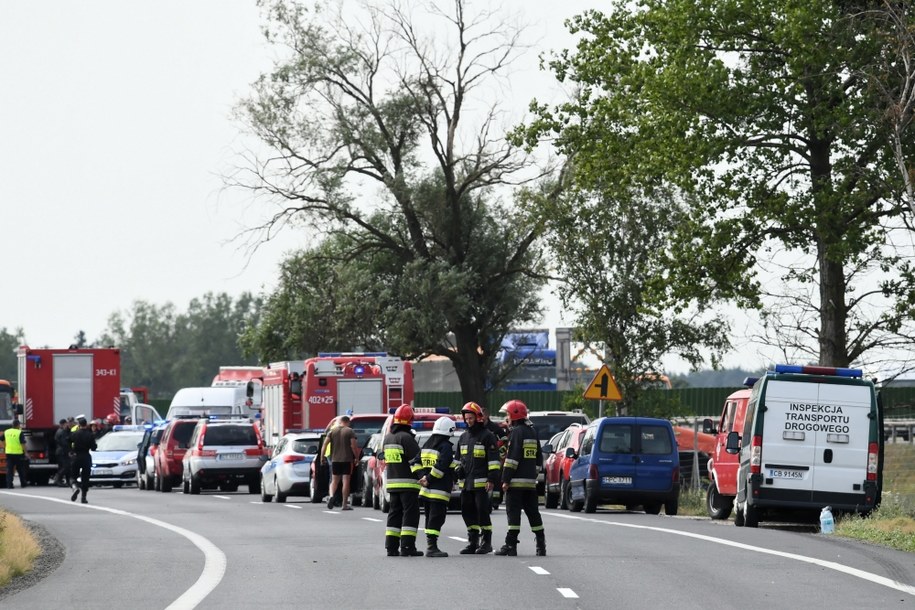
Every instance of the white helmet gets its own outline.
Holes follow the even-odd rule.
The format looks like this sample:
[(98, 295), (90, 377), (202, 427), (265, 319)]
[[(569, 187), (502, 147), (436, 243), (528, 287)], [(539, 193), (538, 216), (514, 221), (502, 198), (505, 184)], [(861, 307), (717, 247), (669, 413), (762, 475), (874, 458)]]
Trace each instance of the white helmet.
[(446, 417), (442, 417), (435, 421), (432, 431), (434, 434), (451, 435), (456, 428), (456, 423), (452, 418)]

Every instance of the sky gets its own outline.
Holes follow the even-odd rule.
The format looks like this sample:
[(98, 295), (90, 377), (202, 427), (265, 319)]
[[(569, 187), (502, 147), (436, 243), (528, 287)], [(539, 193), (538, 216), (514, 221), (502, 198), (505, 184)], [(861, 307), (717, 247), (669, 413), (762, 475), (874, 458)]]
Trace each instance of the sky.
[[(263, 222), (269, 212), (243, 192), (224, 190), (222, 178), (236, 165), (245, 141), (240, 124), (231, 117), (233, 107), (260, 73), (270, 68), (272, 52), (259, 31), (263, 21), (255, 1), (230, 0), (137, 2), (48, 0), (34, 2), (20, 1), (0, 2), (0, 220), (7, 296), (0, 308), (0, 328), (12, 332), (21, 327), (30, 346), (67, 346), (81, 329), (91, 341), (101, 335), (112, 312), (128, 312), (136, 299), (160, 305), (170, 302), (183, 312), (191, 300), (208, 292), (256, 293), (273, 288), (283, 254), (307, 245), (307, 236), (289, 229), (253, 252), (242, 231)], [(504, 100), (521, 112), (531, 98), (553, 99), (562, 94), (552, 77), (536, 68), (538, 51), (572, 46), (562, 20), (603, 3), (596, 0), (567, 0), (561, 3), (521, 0), (506, 0), (502, 4), (528, 22), (528, 40), (535, 46), (513, 72)], [(543, 295), (549, 310), (540, 326), (572, 325), (571, 317), (550, 294)]]

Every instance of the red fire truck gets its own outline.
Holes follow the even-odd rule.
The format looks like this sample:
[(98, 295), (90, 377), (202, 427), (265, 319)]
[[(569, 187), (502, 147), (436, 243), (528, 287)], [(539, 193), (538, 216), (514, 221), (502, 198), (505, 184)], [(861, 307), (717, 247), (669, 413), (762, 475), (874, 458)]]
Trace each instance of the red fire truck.
[[(56, 349), (33, 349), (22, 345), (18, 350), (18, 392), (19, 404), (13, 408), (21, 419), (29, 462), (29, 478), (32, 483), (46, 484), (57, 468), (54, 441), (59, 419), (83, 415), (88, 419), (101, 418), (120, 413), (120, 350), (116, 348), (84, 349), (80, 348)], [(0, 420), (0, 427), (5, 428), (11, 424), (11, 419)], [(0, 418), (11, 415), (0, 412)]]
[(267, 442), (271, 445), (290, 429), (306, 429), (323, 428), (336, 416), (346, 414), (387, 413), (390, 408), (406, 403), (412, 404), (414, 398), (412, 364), (383, 352), (360, 353), (322, 353), (305, 361), (272, 363), (264, 371), (264, 423)]

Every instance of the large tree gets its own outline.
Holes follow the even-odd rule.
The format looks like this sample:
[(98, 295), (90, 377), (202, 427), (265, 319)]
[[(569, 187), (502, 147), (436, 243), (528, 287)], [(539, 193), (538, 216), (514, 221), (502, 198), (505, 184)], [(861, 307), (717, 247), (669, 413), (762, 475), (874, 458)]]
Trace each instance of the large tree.
[(267, 38), (281, 51), (275, 67), (256, 82), (252, 96), (240, 105), (240, 116), (269, 152), (254, 155), (229, 181), (280, 205), (258, 235), (263, 239), (287, 223), (309, 226), (325, 243), (289, 258), (283, 266), (280, 286), (268, 301), (264, 327), (248, 332), (246, 346), (264, 355), (293, 355), (327, 349), (377, 345), (407, 356), (439, 354), (452, 360), (466, 400), (485, 401), (484, 380), (494, 353), (507, 329), (536, 317), (544, 265), (533, 248), (542, 226), (500, 203), (499, 196), (517, 193), (522, 185), (538, 178), (526, 156), (506, 141), (494, 85), (520, 51), (518, 33), (490, 13), (469, 14), (462, 0), (455, 0), (445, 10), (430, 2), (411, 15), (398, 3), (337, 3), (333, 9), (287, 1), (268, 2)]
[(694, 201), (691, 218), (674, 232), (670, 279), (674, 293), (685, 299), (733, 298), (744, 307), (767, 303), (769, 329), (790, 358), (815, 360), (824, 365), (845, 366), (853, 362), (876, 364), (888, 351), (911, 344), (915, 283), (910, 262), (911, 247), (900, 251), (897, 237), (906, 209), (899, 199), (902, 187), (879, 97), (859, 74), (878, 57), (889, 54), (887, 39), (860, 29), (851, 3), (837, 0), (636, 0), (610, 2), (606, 14), (591, 11), (570, 21), (571, 30), (583, 35), (576, 49), (555, 55), (548, 64), (559, 78), (577, 85), (574, 100), (554, 107), (537, 105), (538, 119), (527, 134), (533, 139), (550, 133), (560, 151), (576, 155), (577, 180), (621, 191), (667, 183)]

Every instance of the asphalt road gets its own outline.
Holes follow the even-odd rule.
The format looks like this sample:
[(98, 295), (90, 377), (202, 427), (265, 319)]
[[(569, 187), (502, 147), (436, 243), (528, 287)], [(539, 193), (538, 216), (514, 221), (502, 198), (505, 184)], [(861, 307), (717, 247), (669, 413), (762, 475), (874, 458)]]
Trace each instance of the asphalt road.
[[(158, 609), (167, 608), (228, 609), (266, 607), (325, 608), (660, 608), (915, 608), (915, 556), (814, 533), (811, 528), (773, 526), (749, 529), (703, 519), (671, 517), (601, 510), (593, 515), (543, 510), (549, 556), (535, 557), (533, 539), (524, 519), (518, 557), (459, 556), (466, 532), (459, 514), (448, 514), (440, 547), (452, 554), (449, 558), (386, 558), (383, 545), (385, 514), (364, 507), (343, 513), (293, 497), (285, 504), (261, 504), (257, 494), (205, 492), (198, 496), (105, 488), (90, 490), (90, 505), (71, 503), (66, 489), (44, 487), (0, 491), (0, 505), (43, 526), (63, 544), (67, 556), (58, 568), (35, 586), (2, 599), (3, 608), (44, 609), (49, 607)], [(504, 510), (494, 512), (495, 542), (500, 544), (506, 529)]]

